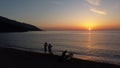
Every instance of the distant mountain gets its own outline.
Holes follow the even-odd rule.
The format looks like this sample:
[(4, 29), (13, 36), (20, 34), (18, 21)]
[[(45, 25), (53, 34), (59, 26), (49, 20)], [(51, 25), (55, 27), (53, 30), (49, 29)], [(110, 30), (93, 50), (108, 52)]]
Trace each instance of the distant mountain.
[(33, 31), (43, 31), (35, 26), (29, 24), (23, 23), (13, 20), (0, 16), (0, 32), (20, 32)]

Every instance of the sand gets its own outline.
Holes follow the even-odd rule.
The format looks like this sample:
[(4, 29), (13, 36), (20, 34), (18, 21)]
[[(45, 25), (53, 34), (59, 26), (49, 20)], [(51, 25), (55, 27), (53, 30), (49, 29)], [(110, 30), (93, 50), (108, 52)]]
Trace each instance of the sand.
[(103, 63), (96, 62), (83, 60), (79, 59), (73, 58), (69, 61), (62, 61), (60, 60), (61, 56), (47, 54), (41, 53), (32, 52), (21, 50), (14, 49), (10, 48), (1, 48), (0, 46), (0, 68), (120, 68), (120, 66), (119, 65), (115, 65), (111, 64)]

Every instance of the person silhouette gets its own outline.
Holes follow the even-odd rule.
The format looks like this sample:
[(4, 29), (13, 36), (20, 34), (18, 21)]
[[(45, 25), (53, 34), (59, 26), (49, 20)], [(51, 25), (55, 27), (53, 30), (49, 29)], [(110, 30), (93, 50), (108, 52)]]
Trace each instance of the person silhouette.
[(67, 51), (66, 49), (65, 51), (63, 51), (61, 56), (63, 57), (61, 58), (65, 58)]
[(66, 55), (66, 61), (68, 61), (72, 59), (73, 55), (73, 53), (68, 53), (68, 55)]
[(62, 61), (70, 61), (72, 59), (73, 55), (73, 53), (69, 52), (66, 50), (64, 51), (63, 51), (61, 56), (62, 58), (61, 57)]
[(67, 52), (69, 51), (66, 50), (64, 51), (63, 51), (61, 56), (61, 60), (65, 60)]
[(52, 45), (50, 43), (48, 46), (48, 51), (50, 54), (54, 54), (52, 52)]
[(44, 50), (45, 54), (47, 51), (47, 47), (48, 45), (46, 41), (44, 44)]

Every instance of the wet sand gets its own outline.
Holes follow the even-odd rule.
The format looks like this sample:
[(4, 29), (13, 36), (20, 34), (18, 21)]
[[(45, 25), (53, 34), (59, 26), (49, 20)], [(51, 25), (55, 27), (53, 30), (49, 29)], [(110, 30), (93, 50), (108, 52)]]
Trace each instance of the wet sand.
[(120, 68), (120, 66), (119, 65), (115, 65), (111, 64), (103, 63), (96, 62), (83, 60), (74, 58), (69, 61), (61, 61), (60, 58), (61, 58), (60, 56), (47, 54), (41, 53), (32, 52), (21, 50), (14, 49), (10, 48), (1, 48), (0, 46), (0, 68)]

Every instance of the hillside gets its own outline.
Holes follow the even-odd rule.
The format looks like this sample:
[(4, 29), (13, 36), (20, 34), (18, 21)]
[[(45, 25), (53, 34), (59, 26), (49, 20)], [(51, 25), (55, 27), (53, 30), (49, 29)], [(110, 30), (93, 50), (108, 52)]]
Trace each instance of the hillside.
[(0, 32), (20, 32), (33, 31), (43, 31), (35, 26), (29, 24), (23, 23), (13, 20), (0, 16)]

